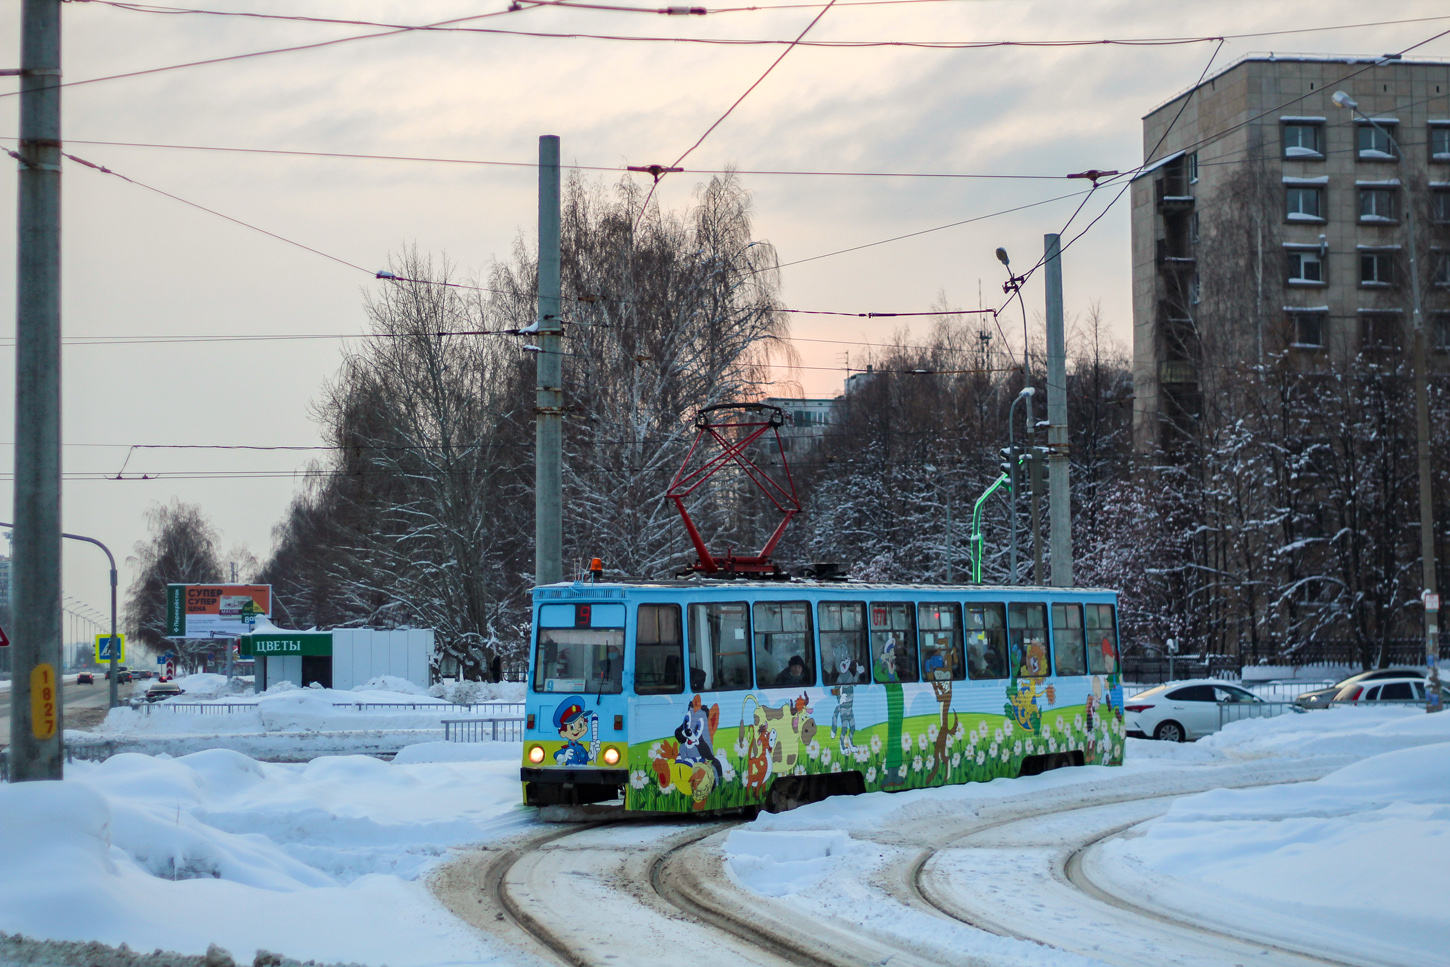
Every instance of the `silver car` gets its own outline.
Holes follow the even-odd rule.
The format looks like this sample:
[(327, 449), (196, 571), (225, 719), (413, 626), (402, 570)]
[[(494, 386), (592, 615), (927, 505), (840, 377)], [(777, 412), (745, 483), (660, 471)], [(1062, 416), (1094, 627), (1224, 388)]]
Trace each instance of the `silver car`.
[(1399, 669), (1382, 669), (1362, 672), (1347, 678), (1331, 686), (1303, 693), (1294, 700), (1301, 708), (1310, 709), (1327, 708), (1346, 687), (1373, 681), (1410, 678), (1423, 679), (1422, 673), (1415, 669), (1397, 668)]

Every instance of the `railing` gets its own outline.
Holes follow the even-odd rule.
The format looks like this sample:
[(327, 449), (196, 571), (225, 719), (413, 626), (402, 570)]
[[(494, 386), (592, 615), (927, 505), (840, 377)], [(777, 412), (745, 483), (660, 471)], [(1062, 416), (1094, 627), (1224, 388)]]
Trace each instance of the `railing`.
[(524, 717), (500, 717), (442, 720), (445, 741), (452, 742), (511, 741), (522, 741), (525, 721)]
[[(456, 714), (462, 711), (471, 712), (492, 712), (500, 715), (522, 717), (524, 713), (524, 703), (490, 702), (462, 704), (444, 703), (414, 703), (359, 702), (355, 703), (331, 703), (334, 709), (408, 711), (436, 711), (447, 714)], [(148, 715), (155, 711), (166, 711), (191, 714), (224, 714), (259, 710), (259, 702), (236, 703), (172, 702), (152, 703), (139, 706)]]
[(1258, 702), (1218, 703), (1220, 729), (1229, 722), (1249, 719), (1274, 717), (1292, 712), (1304, 712), (1293, 701), (1275, 701), (1271, 702)]

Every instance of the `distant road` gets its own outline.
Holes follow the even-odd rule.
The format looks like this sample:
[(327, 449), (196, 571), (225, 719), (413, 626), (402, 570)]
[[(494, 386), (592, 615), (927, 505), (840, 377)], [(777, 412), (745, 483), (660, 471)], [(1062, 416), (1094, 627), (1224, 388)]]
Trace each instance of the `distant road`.
[[(109, 684), (99, 675), (95, 675), (95, 683), (91, 685), (75, 685), (75, 674), (69, 674), (64, 677), (62, 689), (63, 713), (62, 725), (67, 728), (91, 728), (102, 718), (108, 705)], [(0, 747), (8, 746), (10, 738), (11, 691), (7, 688), (0, 692)], [(146, 683), (121, 683), (118, 688), (118, 697), (123, 702), (137, 686), (144, 687)]]

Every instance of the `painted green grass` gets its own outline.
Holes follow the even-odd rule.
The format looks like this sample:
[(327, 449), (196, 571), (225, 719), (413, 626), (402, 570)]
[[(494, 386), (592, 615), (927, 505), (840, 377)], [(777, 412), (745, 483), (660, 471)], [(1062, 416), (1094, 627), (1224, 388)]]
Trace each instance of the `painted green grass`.
[[(888, 726), (885, 722), (857, 730), (849, 745), (831, 734), (828, 724), (819, 723), (816, 738), (802, 750), (801, 761), (787, 772), (772, 771), (771, 780), (783, 774), (804, 775), (856, 771), (863, 774), (868, 791), (909, 789), (1018, 776), (1025, 756), (1081, 750), (1087, 764), (1119, 765), (1123, 758), (1124, 725), (1114, 713), (1092, 716), (1091, 730), (1084, 705), (1045, 710), (1036, 731), (1029, 731), (1001, 716), (977, 713), (951, 714), (947, 736), (942, 739), (940, 715), (916, 716), (903, 720), (900, 752), (901, 774), (890, 775), (890, 762), (897, 761), (887, 748)], [(723, 727), (717, 731), (713, 744), (723, 774), (706, 799), (697, 804), (691, 796), (672, 785), (662, 790), (653, 765), (666, 748), (663, 741), (639, 743), (629, 748), (630, 781), (627, 802), (630, 809), (689, 812), (760, 804), (770, 781), (758, 793), (745, 788), (748, 749), (738, 727)]]

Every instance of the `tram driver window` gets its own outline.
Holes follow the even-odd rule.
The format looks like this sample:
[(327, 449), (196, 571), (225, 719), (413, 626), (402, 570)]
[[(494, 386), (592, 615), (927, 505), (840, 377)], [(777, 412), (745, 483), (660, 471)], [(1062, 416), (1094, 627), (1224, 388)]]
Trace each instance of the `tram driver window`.
[(1113, 604), (1087, 604), (1085, 608), (1085, 628), (1088, 645), (1088, 663), (1090, 673), (1096, 675), (1110, 675), (1118, 672), (1118, 648)]
[(972, 680), (1004, 679), (1008, 677), (1007, 647), (1004, 610), (1001, 604), (973, 604), (968, 605), (966, 612), (966, 633), (968, 669)]
[(916, 682), (918, 675), (915, 634), (912, 627), (913, 607), (910, 603), (870, 603), (870, 645), (873, 658), (873, 672), (877, 683)]
[(823, 682), (829, 685), (844, 685), (870, 682), (869, 669), (872, 662), (867, 640), (865, 604), (860, 602), (821, 602), (818, 607), (818, 616)]
[(757, 688), (813, 686), (816, 682), (813, 638), (809, 602), (757, 602), (754, 607), (755, 653)]
[(683, 643), (680, 606), (671, 604), (641, 604), (637, 612), (634, 680), (636, 694), (674, 694), (683, 692), (684, 681), (683, 662)]
[(943, 681), (960, 680), (966, 678), (966, 665), (963, 654), (962, 629), (959, 605), (955, 604), (918, 604), (918, 632), (924, 679), (928, 681)]
[(1054, 650), (1056, 654), (1056, 671), (1059, 676), (1083, 676), (1087, 671), (1084, 633), (1081, 605), (1055, 602), (1052, 606), (1052, 635)]
[(1046, 605), (1041, 603), (1011, 603), (1008, 608), (1009, 620), (1009, 646), (1010, 670), (1015, 677), (1041, 678), (1047, 676), (1051, 669), (1046, 623)]
[(692, 690), (707, 691), (749, 688), (751, 684), (751, 666), (748, 605), (744, 602), (733, 603), (690, 604), (688, 612), (689, 617), (691, 684)]

